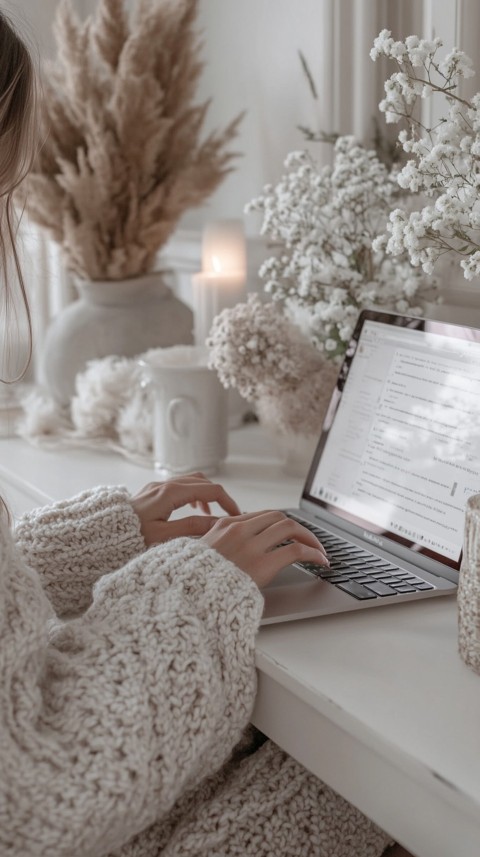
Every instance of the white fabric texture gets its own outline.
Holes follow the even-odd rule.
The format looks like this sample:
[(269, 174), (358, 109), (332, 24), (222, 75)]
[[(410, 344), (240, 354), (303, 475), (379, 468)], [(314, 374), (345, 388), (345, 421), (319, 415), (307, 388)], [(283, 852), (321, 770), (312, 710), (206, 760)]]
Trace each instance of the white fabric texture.
[[(111, 356), (90, 361), (84, 371), (79, 373), (76, 379), (76, 392), (68, 407), (58, 404), (45, 387), (37, 387), (25, 394), (22, 401), (24, 413), (17, 427), (18, 434), (31, 443), (49, 448), (74, 447), (109, 449), (118, 452), (140, 464), (151, 466), (153, 459), (153, 399), (149, 386), (142, 383), (142, 372), (137, 359)], [(139, 356), (145, 358), (156, 353), (155, 348)]]
[(244, 736), (255, 697), (254, 645), (263, 605), (262, 595), (249, 577), (199, 540), (179, 539), (145, 550), (138, 521), (124, 488), (102, 488), (26, 515), (13, 537), (3, 522), (0, 527), (0, 854), (4, 857), (141, 857), (203, 855), (358, 857), (378, 857), (391, 840), (359, 813), (259, 734)]

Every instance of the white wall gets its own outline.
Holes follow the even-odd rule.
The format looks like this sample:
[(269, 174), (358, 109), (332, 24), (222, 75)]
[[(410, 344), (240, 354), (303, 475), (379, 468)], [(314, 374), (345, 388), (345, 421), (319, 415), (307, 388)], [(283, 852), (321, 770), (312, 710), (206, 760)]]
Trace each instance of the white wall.
[[(59, 0), (3, 0), (2, 7), (5, 11), (9, 12), (25, 33), (38, 47), (42, 56), (52, 55), (54, 51), (54, 43), (51, 24)], [(81, 14), (87, 14), (96, 7), (96, 0), (73, 0), (74, 5)]]
[(30, 41), (38, 46), (42, 55), (48, 52), (51, 48), (52, 41), (50, 23), (55, 8), (57, 4), (56, 0), (42, 0), (42, 3), (33, 3), (32, 0), (6, 0), (2, 5), (2, 9), (8, 14)]
[[(367, 143), (372, 139), (374, 116), (380, 117), (377, 108), (382, 92), (379, 64), (370, 61), (369, 52), (375, 37), (383, 27), (393, 26), (399, 38), (414, 32), (419, 20), (420, 0), (240, 0), (200, 0), (199, 26), (203, 31), (205, 66), (200, 82), (199, 97), (213, 99), (206, 125), (207, 130), (221, 127), (241, 110), (246, 110), (237, 146), (243, 154), (235, 169), (205, 206), (187, 214), (180, 226), (198, 230), (206, 219), (220, 217), (240, 217), (247, 201), (260, 193), (265, 183), (279, 179), (286, 154), (293, 149), (308, 147), (298, 125), (328, 132), (352, 133)], [(298, 55), (300, 49), (306, 58), (318, 91), (318, 102), (312, 98)], [(330, 158), (331, 147), (315, 144), (311, 148), (324, 162)], [(258, 234), (258, 221), (250, 215), (245, 219), (247, 235)]]
[(187, 214), (183, 225), (198, 229), (205, 217), (240, 217), (245, 204), (260, 192), (264, 184), (279, 177), (283, 160), (288, 151), (302, 147), (304, 139), (296, 126), (302, 124), (331, 130), (328, 98), (316, 104), (311, 95), (299, 61), (298, 50), (302, 50), (307, 59), (315, 80), (322, 93), (325, 73), (323, 57), (329, 49), (324, 19), (330, 0), (205, 0), (201, 0), (199, 24), (203, 31), (205, 66), (199, 89), (200, 99), (212, 98), (206, 129), (220, 128), (241, 111), (246, 111), (236, 147), (242, 153), (235, 172), (228, 177), (205, 208)]

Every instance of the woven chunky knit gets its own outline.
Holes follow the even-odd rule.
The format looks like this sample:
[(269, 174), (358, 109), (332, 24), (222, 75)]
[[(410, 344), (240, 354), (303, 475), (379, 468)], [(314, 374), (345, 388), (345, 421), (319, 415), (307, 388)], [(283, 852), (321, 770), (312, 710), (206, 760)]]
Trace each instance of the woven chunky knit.
[(391, 840), (359, 813), (257, 732), (245, 733), (255, 697), (254, 642), (262, 611), (262, 595), (249, 577), (199, 540), (180, 539), (146, 550), (128, 493), (122, 488), (88, 490), (74, 499), (28, 514), (20, 523), (13, 538), (3, 523), (0, 529), (0, 857), (217, 857), (267, 857), (378, 857)]

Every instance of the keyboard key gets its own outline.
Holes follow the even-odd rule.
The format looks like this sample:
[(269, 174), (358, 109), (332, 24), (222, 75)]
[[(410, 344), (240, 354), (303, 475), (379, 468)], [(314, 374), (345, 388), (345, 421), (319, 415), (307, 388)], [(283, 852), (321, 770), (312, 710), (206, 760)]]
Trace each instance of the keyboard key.
[(319, 572), (330, 568), (327, 566), (318, 564), (310, 562), (299, 562), (298, 565), (308, 571), (311, 571), (315, 573), (319, 573)]
[(360, 566), (356, 566), (356, 568), (361, 570), (365, 573), (373, 574), (376, 576), (383, 576), (389, 573), (386, 569), (377, 569), (374, 563), (366, 562)]
[[(414, 585), (415, 589), (421, 591), (430, 589), (434, 589), (435, 587), (429, 583), (425, 581), (422, 581), (418, 583), (414, 583)], [(411, 583), (411, 581), (408, 582)]]
[(373, 591), (377, 595), (382, 597), (387, 596), (395, 595), (397, 594), (396, 590), (391, 587), (380, 581), (376, 581), (375, 583), (368, 584), (366, 585), (368, 589)]
[(388, 572), (385, 571), (385, 569), (379, 570), (375, 569), (377, 568), (373, 568), (368, 570), (369, 574), (377, 579), (382, 579), (380, 578), (391, 576)]
[[(323, 578), (329, 578), (333, 576), (339, 576), (338, 572), (326, 566), (319, 566), (317, 571), (312, 569), (314, 573), (318, 574)], [(344, 575), (339, 575), (342, 576)]]
[(415, 592), (418, 590), (407, 583), (399, 583), (397, 584), (391, 584), (394, 589), (399, 593), (408, 593)]
[(387, 569), (393, 572), (394, 571), (400, 571), (400, 569), (392, 564), (388, 562), (383, 560), (380, 560), (375, 562), (376, 567), (380, 569), (382, 568)]
[(294, 564), (300, 568), (302, 568), (318, 577), (324, 579), (329, 577), (332, 573), (334, 574), (328, 566), (305, 562), (305, 563), (298, 562)]
[(346, 575), (348, 575), (350, 579), (357, 579), (365, 576), (365, 572), (363, 571), (356, 570), (352, 569), (346, 569), (343, 573)]
[(347, 550), (343, 547), (333, 549), (327, 549), (328, 556), (335, 559), (339, 559), (343, 560), (347, 562), (353, 559), (358, 559), (362, 557), (362, 553), (359, 551), (352, 550)]
[(328, 582), (335, 583), (346, 582), (350, 581), (350, 576), (346, 575), (332, 575), (328, 577)]
[(376, 595), (364, 586), (359, 583), (355, 581), (346, 581), (348, 582), (340, 583), (342, 582), (337, 583), (337, 587), (343, 591), (351, 595), (359, 600), (364, 600), (374, 598), (376, 598)]

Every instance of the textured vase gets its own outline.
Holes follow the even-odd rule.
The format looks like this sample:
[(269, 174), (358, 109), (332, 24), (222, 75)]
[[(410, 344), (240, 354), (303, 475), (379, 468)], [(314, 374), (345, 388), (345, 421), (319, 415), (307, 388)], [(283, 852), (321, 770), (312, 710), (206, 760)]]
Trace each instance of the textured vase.
[(76, 374), (84, 370), (88, 361), (112, 355), (134, 357), (151, 348), (193, 343), (193, 314), (189, 307), (180, 301), (165, 284), (160, 273), (152, 273), (141, 277), (115, 281), (81, 281), (76, 283), (79, 299), (62, 310), (52, 322), (45, 340), (40, 369), (40, 379), (58, 403), (66, 405), (74, 395)]
[(282, 462), (282, 470), (286, 475), (305, 478), (309, 470), (317, 444), (319, 439), (317, 435), (308, 435), (288, 433), (289, 434), (277, 435), (275, 438), (276, 445)]
[(338, 367), (330, 361), (324, 360), (315, 371), (308, 374), (295, 385), (277, 389), (276, 392), (267, 392), (257, 398), (256, 409), (259, 420), (272, 435), (282, 462), (282, 469), (288, 475), (306, 477), (320, 434), (322, 426), (338, 375)]
[(459, 577), (459, 584), (457, 597), (458, 609), (458, 640), (460, 654), (465, 663), (480, 675), (480, 495), (471, 496), (467, 503), (465, 526), (464, 550)]

